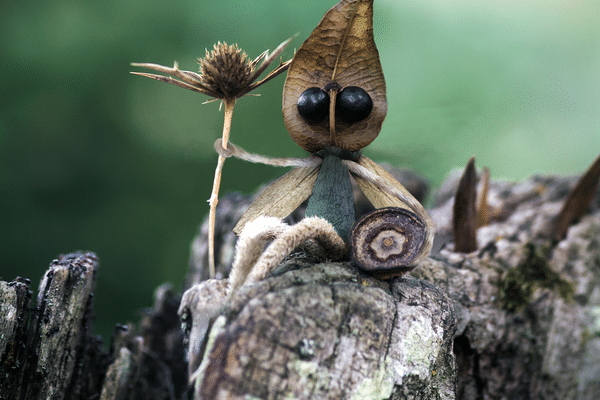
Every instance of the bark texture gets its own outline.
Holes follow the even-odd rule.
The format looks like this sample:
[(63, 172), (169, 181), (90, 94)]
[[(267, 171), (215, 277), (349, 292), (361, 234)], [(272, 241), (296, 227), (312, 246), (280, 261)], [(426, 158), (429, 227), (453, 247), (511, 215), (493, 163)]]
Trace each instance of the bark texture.
[[(477, 250), (467, 254), (454, 252), (452, 225), (453, 198), (461, 173), (450, 176), (437, 195), (431, 213), (438, 229), (435, 250), (431, 257), (405, 278), (390, 283), (391, 300), (380, 298), (378, 304), (393, 304), (397, 314), (404, 300), (400, 286), (433, 287), (451, 298), (456, 317), (456, 332), (452, 324), (440, 325), (452, 338), (457, 370), (455, 394), (439, 390), (431, 398), (486, 399), (596, 399), (600, 396), (600, 194), (595, 193), (588, 213), (573, 225), (561, 241), (552, 240), (550, 230), (569, 192), (578, 180), (574, 177), (535, 177), (520, 183), (493, 181), (489, 189), (489, 212), (492, 222), (477, 231)], [(347, 304), (337, 305), (341, 298), (329, 294), (344, 285), (350, 299), (353, 288), (342, 271), (353, 271), (349, 264), (315, 264), (314, 260), (300, 267), (294, 261), (263, 282), (245, 288), (229, 307), (224, 307), (201, 338), (209, 344), (196, 380), (197, 398), (243, 398), (244, 394), (265, 398), (327, 398), (305, 378), (298, 392), (292, 390), (300, 375), (290, 375), (290, 365), (303, 360), (303, 337), (280, 320), (295, 321), (295, 327), (309, 315), (311, 309), (296, 301), (304, 295), (314, 300), (312, 309), (325, 307), (333, 313), (339, 305), (358, 318), (361, 312)], [(320, 366), (315, 371), (327, 371), (329, 377), (337, 377), (327, 363), (327, 345), (313, 339), (319, 352), (310, 361)], [(403, 379), (395, 382), (392, 392), (378, 392), (379, 398), (403, 398), (402, 390), (410, 390), (412, 381)], [(305, 278), (288, 288), (283, 282), (301, 272), (310, 271), (309, 276), (327, 275), (327, 279), (315, 282)], [(435, 310), (436, 301), (424, 292), (419, 294), (422, 309)], [(269, 336), (267, 326), (273, 324), (289, 334), (281, 335), (294, 343), (288, 343), (279, 336)], [(355, 343), (345, 348), (344, 329), (338, 329), (334, 341), (348, 351)], [(387, 323), (373, 323), (385, 337), (389, 332)], [(351, 369), (358, 364), (353, 357), (347, 355), (345, 364)], [(274, 370), (259, 366), (277, 362), (284, 366)], [(362, 387), (357, 381), (343, 381), (347, 387)], [(421, 346), (422, 351), (432, 359), (431, 346)], [(408, 352), (406, 343), (396, 342), (401, 352)], [(408, 315), (418, 319), (420, 315), (414, 307)], [(322, 385), (333, 388), (332, 378), (327, 378)], [(427, 398), (427, 394), (413, 390), (417, 398)], [(356, 271), (356, 283), (367, 278)], [(321, 328), (312, 323), (310, 333)], [(426, 337), (425, 331), (418, 331), (418, 337)], [(219, 377), (217, 385), (208, 377)], [(394, 323), (391, 331), (403, 325)], [(353, 398), (349, 391), (342, 396)], [(370, 331), (365, 329), (365, 341)], [(329, 398), (340, 398), (338, 393)]]
[(143, 318), (138, 329), (131, 329), (121, 325), (117, 325), (110, 352), (104, 351), (101, 337), (92, 335), (93, 311), (93, 294), (99, 259), (92, 253), (74, 253), (60, 257), (52, 262), (39, 287), (36, 305), (31, 304), (30, 280), (21, 278), (11, 282), (0, 281), (0, 399), (15, 400), (52, 399), (172, 399), (181, 398), (186, 389), (186, 367), (183, 343), (177, 311), (181, 297), (168, 285), (161, 286), (156, 293), (156, 304)]
[[(443, 244), (438, 254), (415, 270), (413, 276), (430, 281), (452, 297), (458, 321), (455, 344), (459, 374), (458, 397), (468, 399), (495, 399), (514, 398), (537, 399), (600, 399), (600, 194), (595, 192), (589, 213), (569, 229), (565, 238), (558, 242), (551, 240), (551, 227), (569, 191), (575, 184), (575, 178), (535, 177), (521, 183), (493, 182), (490, 188), (490, 205), (495, 209), (496, 221), (478, 230), (479, 250), (468, 254), (453, 253), (451, 243)], [(448, 183), (446, 193), (442, 189), (432, 214), (442, 238), (449, 231), (452, 179)]]
[[(205, 354), (196, 379), (196, 399), (241, 399), (247, 396), (264, 399), (411, 399), (454, 398), (454, 361), (452, 343), (455, 321), (451, 303), (443, 292), (426, 282), (413, 279), (396, 280), (389, 283), (364, 275), (348, 263), (316, 263), (292, 257), (273, 276), (255, 285), (248, 285), (238, 292), (221, 315), (213, 323)], [(193, 318), (207, 311), (195, 308)], [(206, 284), (189, 290), (208, 290)], [(201, 293), (195, 295), (196, 300), (203, 297)]]
[(108, 359), (101, 349), (102, 341), (91, 335), (90, 324), (96, 270), (98, 259), (93, 253), (67, 255), (53, 261), (40, 285), (36, 308), (30, 309), (31, 292), (26, 281), (21, 279), (8, 283), (4, 282), (0, 285), (2, 305), (3, 336), (8, 339), (4, 346), (0, 368), (2, 379), (0, 383), (0, 394), (7, 399), (73, 399), (86, 398), (97, 392), (101, 384)]
[[(224, 281), (205, 280), (206, 233), (202, 227), (194, 243), (186, 287), (192, 287), (182, 298), (169, 284), (157, 288), (155, 302), (136, 327), (117, 326), (109, 351), (103, 350), (100, 339), (92, 334), (93, 295), (99, 259), (92, 253), (68, 254), (52, 262), (41, 283), (37, 299), (33, 300), (29, 280), (0, 281), (0, 399), (140, 399), (243, 398), (276, 399), (284, 398), (473, 399), (600, 399), (600, 195), (596, 189), (589, 212), (571, 226), (563, 240), (553, 240), (550, 229), (577, 177), (535, 177), (520, 183), (492, 181), (489, 191), (489, 214), (491, 222), (477, 231), (477, 250), (467, 254), (454, 252), (452, 229), (453, 198), (460, 174), (453, 174), (436, 196), (431, 214), (438, 229), (433, 255), (403, 279), (383, 282), (360, 272), (348, 262), (330, 263), (298, 252), (286, 259), (266, 280), (243, 287), (228, 301)], [(227, 277), (235, 251), (232, 227), (252, 198), (237, 195), (223, 199), (218, 215), (218, 266), (221, 277)], [(193, 388), (186, 391), (188, 379), (185, 351), (190, 358)], [(177, 309), (182, 311), (187, 342), (183, 340)], [(359, 198), (357, 215), (369, 209)], [(302, 210), (296, 211), (289, 222), (302, 218)]]

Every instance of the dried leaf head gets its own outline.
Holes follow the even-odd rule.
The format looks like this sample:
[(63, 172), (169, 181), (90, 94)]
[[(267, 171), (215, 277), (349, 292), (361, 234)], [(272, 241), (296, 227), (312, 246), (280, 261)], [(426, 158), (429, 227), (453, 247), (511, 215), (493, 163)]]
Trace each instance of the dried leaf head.
[(211, 51), (206, 50), (205, 57), (199, 59), (200, 69), (199, 73), (188, 71), (180, 70), (176, 61), (172, 68), (150, 63), (131, 63), (132, 66), (147, 68), (170, 76), (136, 72), (131, 73), (168, 83), (210, 96), (214, 99), (235, 99), (241, 97), (285, 71), (289, 65), (289, 61), (281, 63), (263, 79), (259, 81), (256, 80), (281, 53), (293, 38), (290, 38), (281, 44), (270, 54), (267, 50), (253, 60), (249, 59), (246, 53), (239, 48), (237, 44), (231, 45), (224, 43), (218, 42)]
[[(386, 87), (378, 51), (375, 44), (373, 33), (373, 0), (342, 0), (327, 12), (319, 24), (298, 50), (290, 66), (284, 86), (282, 107), (285, 125), (292, 139), (305, 150), (315, 153), (326, 147), (335, 146), (352, 152), (360, 150), (372, 142), (378, 135), (387, 112)], [(365, 118), (355, 121), (349, 121), (337, 116), (338, 94), (350, 86), (363, 90), (372, 102), (372, 109)], [(298, 112), (298, 101), (305, 91), (317, 88), (328, 94), (329, 117), (317, 122), (306, 120)]]

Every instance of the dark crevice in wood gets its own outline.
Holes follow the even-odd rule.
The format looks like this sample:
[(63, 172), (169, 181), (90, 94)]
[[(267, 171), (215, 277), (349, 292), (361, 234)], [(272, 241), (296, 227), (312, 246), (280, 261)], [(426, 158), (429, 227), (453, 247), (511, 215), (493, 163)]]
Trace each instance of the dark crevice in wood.
[(478, 400), (484, 398), (483, 391), (483, 380), (480, 375), (478, 354), (471, 346), (467, 335), (462, 335), (455, 338), (453, 349), (456, 359), (457, 368), (458, 390), (456, 398), (459, 400)]

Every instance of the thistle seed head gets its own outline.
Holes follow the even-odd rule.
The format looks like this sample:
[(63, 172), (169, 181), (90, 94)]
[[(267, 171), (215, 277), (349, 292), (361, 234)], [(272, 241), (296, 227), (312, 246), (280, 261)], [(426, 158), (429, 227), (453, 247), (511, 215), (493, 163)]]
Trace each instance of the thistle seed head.
[(230, 46), (225, 43), (218, 42), (210, 53), (207, 49), (205, 58), (199, 58), (200, 71), (202, 82), (205, 86), (210, 87), (212, 91), (219, 94), (218, 98), (235, 98), (245, 91), (253, 81), (253, 74), (256, 63), (248, 58), (247, 54), (240, 49), (236, 44)]
[(168, 83), (210, 96), (214, 99), (228, 99), (233, 100), (241, 97), (285, 71), (286, 71), (291, 61), (282, 62), (261, 80), (256, 80), (283, 51), (293, 38), (290, 38), (282, 43), (271, 53), (265, 51), (254, 60), (250, 60), (247, 55), (235, 44), (231, 46), (220, 42), (215, 45), (212, 51), (206, 50), (205, 57), (199, 59), (200, 69), (199, 73), (179, 69), (177, 63), (172, 67), (146, 63), (131, 63), (134, 66), (147, 68), (170, 76), (136, 72), (131, 73)]

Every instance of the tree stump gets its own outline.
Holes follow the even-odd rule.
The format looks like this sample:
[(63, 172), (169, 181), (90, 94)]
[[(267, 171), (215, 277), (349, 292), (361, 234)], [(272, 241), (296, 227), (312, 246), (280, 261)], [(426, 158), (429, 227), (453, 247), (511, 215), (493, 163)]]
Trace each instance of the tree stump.
[(38, 400), (130, 399), (181, 399), (187, 384), (183, 342), (177, 311), (181, 297), (168, 285), (163, 285), (157, 291), (155, 307), (146, 314), (137, 330), (117, 325), (109, 355), (102, 347), (102, 339), (91, 334), (93, 317), (93, 293), (99, 260), (94, 253), (74, 253), (60, 257), (52, 262), (40, 285), (36, 305), (32, 307), (29, 280), (18, 278), (12, 282), (0, 281), (0, 399), (15, 400)]
[[(395, 316), (402, 305), (406, 288), (436, 288), (450, 297), (456, 317), (456, 332), (450, 318), (436, 320), (446, 336), (451, 335), (456, 364), (456, 391), (446, 390), (454, 382), (450, 365), (441, 376), (448, 381), (436, 387), (432, 380), (425, 380), (411, 388), (410, 379), (399, 379), (388, 370), (384, 375), (394, 384), (390, 392), (374, 391), (374, 398), (436, 398), (489, 399), (521, 398), (528, 399), (594, 399), (600, 397), (600, 213), (600, 196), (596, 190), (589, 213), (569, 229), (567, 236), (558, 243), (547, 237), (549, 229), (577, 178), (571, 177), (534, 177), (521, 183), (493, 182), (489, 190), (489, 200), (497, 219), (477, 232), (478, 250), (468, 254), (454, 253), (451, 238), (453, 197), (459, 179), (456, 173), (448, 179), (438, 195), (431, 213), (438, 230), (436, 252), (406, 278), (369, 287), (378, 287), (393, 297), (380, 298), (377, 304), (396, 304), (385, 316)], [(364, 352), (360, 346), (352, 353), (355, 342), (344, 341), (348, 327), (337, 325), (336, 335), (328, 336), (317, 323), (307, 324), (304, 331), (300, 322), (310, 318), (312, 310), (324, 307), (332, 312), (341, 306), (358, 319), (369, 316), (346, 303), (327, 302), (334, 287), (345, 287), (345, 301), (364, 290), (350, 284), (372, 279), (352, 269), (351, 264), (318, 264), (313, 260), (308, 264), (289, 261), (265, 281), (246, 288), (209, 323), (204, 323), (205, 333), (191, 336), (190, 347), (194, 340), (207, 341), (203, 360), (195, 380), (197, 398), (242, 398), (246, 395), (262, 398), (341, 398), (351, 398), (363, 388), (361, 379), (345, 380), (330, 369), (338, 359), (330, 354), (324, 339), (312, 340), (312, 374), (301, 375), (289, 366), (304, 361), (303, 338), (325, 337), (353, 355), (345, 357), (345, 367), (351, 370), (358, 363), (354, 359)], [(442, 315), (439, 298), (425, 296), (426, 291), (419, 294), (419, 307), (435, 315)], [(212, 316), (215, 310), (205, 313), (209, 297), (193, 310), (184, 303), (190, 322), (199, 315)], [(373, 302), (371, 326), (377, 326), (384, 336), (390, 332)], [(434, 361), (438, 348), (422, 346), (424, 357)], [(395, 361), (380, 358), (373, 364), (385, 369)], [(347, 391), (335, 392), (329, 397), (324, 389), (344, 386)], [(297, 302), (303, 295), (314, 300), (310, 307)], [(429, 383), (430, 394), (410, 389)], [(409, 352), (408, 344), (397, 341), (399, 352)], [(288, 334), (269, 335), (271, 325)], [(326, 379), (312, 380), (318, 372), (328, 375)], [(411, 316), (417, 320), (422, 315), (413, 307)], [(294, 328), (280, 322), (285, 319), (295, 321)], [(439, 367), (430, 361), (430, 375)], [(427, 337), (426, 331), (417, 331), (416, 336)], [(233, 249), (221, 250), (221, 254), (233, 254)], [(194, 293), (195, 300), (203, 297), (200, 293)], [(388, 284), (389, 292), (380, 288)]]
[[(455, 321), (451, 303), (444, 293), (427, 282), (413, 279), (397, 280), (387, 283), (360, 273), (349, 263), (317, 263), (296, 255), (283, 263), (272, 277), (253, 285), (244, 286), (213, 324), (196, 382), (196, 399), (241, 399), (247, 396), (264, 399), (292, 398), (297, 399), (364, 399), (453, 398), (455, 389), (452, 344)], [(220, 281), (207, 281), (190, 289), (184, 298), (181, 311), (190, 319), (204, 318), (208, 310), (198, 304), (212, 305), (215, 298), (212, 290)], [(199, 333), (192, 331), (190, 346), (197, 338)]]
[[(521, 183), (491, 182), (488, 200), (496, 218), (477, 232), (478, 250), (468, 254), (454, 253), (451, 229), (453, 195), (459, 178), (451, 176), (439, 192), (430, 212), (437, 226), (436, 249), (432, 256), (403, 278), (385, 282), (363, 274), (348, 262), (329, 263), (298, 252), (291, 255), (265, 280), (244, 287), (227, 303), (222, 298), (223, 283), (199, 277), (206, 264), (202, 250), (206, 235), (201, 233), (193, 247), (187, 291), (182, 302), (188, 339), (185, 346), (177, 313), (182, 296), (168, 284), (157, 288), (155, 306), (147, 311), (137, 328), (117, 325), (109, 352), (103, 350), (100, 339), (92, 335), (93, 295), (99, 259), (92, 253), (68, 254), (52, 262), (40, 285), (39, 295), (33, 305), (29, 279), (18, 278), (11, 282), (0, 281), (0, 399), (172, 399), (195, 398), (357, 398), (400, 399), (406, 398), (473, 399), (600, 399), (600, 194), (596, 189), (589, 212), (569, 228), (565, 238), (556, 242), (547, 233), (577, 179), (573, 177), (534, 177)], [(235, 251), (231, 227), (251, 198), (238, 195), (222, 200), (218, 217), (222, 231), (217, 252), (221, 277), (226, 277)], [(186, 389), (188, 380), (185, 352), (190, 356), (193, 390)], [(302, 209), (292, 215), (291, 222), (302, 217)]]

